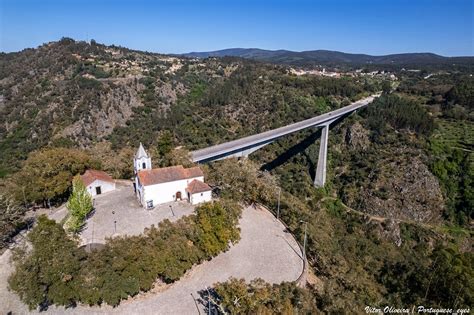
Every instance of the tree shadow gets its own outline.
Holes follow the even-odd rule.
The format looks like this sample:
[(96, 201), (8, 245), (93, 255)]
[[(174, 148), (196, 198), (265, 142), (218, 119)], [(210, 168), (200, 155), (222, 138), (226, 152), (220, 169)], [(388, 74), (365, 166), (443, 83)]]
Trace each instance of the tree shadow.
[(216, 315), (221, 314), (219, 307), (215, 304), (218, 300), (218, 296), (214, 288), (208, 288), (210, 289), (205, 289), (198, 291), (199, 297), (196, 302), (200, 304), (204, 307), (205, 312), (203, 313), (207, 314), (211, 314)]

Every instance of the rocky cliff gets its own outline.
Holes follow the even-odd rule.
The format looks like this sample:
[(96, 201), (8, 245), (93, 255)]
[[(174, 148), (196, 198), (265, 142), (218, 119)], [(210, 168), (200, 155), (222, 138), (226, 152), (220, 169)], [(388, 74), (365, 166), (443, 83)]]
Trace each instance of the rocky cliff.
[[(373, 215), (396, 220), (423, 222), (439, 222), (443, 212), (445, 203), (440, 185), (437, 178), (430, 171), (428, 165), (429, 158), (424, 150), (417, 148), (419, 144), (415, 138), (409, 136), (403, 131), (397, 131), (393, 129), (386, 131), (395, 138), (382, 144), (370, 139), (370, 130), (367, 129), (357, 120), (341, 128), (339, 145), (334, 148), (343, 156), (343, 162), (335, 162), (339, 165), (335, 172), (337, 176), (335, 180), (342, 198), (348, 206)], [(406, 142), (411, 140), (411, 144)]]

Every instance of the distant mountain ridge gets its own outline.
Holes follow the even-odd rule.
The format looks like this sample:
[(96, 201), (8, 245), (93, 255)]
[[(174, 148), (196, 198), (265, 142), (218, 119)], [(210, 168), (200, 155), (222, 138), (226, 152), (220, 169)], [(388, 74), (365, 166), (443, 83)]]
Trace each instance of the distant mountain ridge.
[(390, 64), (403, 65), (418, 64), (422, 65), (433, 64), (447, 64), (451, 63), (474, 64), (474, 57), (470, 56), (454, 57), (447, 57), (431, 53), (409, 53), (393, 54), (376, 56), (364, 54), (356, 54), (325, 50), (315, 50), (298, 52), (286, 50), (267, 50), (255, 48), (232, 48), (228, 49), (206, 52), (192, 52), (184, 54), (184, 56), (201, 58), (214, 57), (223, 57), (227, 56), (238, 57), (257, 60), (274, 63), (300, 66), (322, 64), (334, 64), (341, 63), (358, 65), (367, 64)]

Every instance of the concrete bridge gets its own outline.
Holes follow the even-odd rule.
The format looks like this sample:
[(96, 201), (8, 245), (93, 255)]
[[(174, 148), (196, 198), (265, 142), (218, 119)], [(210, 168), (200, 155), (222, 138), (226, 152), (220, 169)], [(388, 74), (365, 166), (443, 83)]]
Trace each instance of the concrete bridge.
[(198, 150), (191, 152), (192, 162), (203, 163), (234, 157), (246, 157), (253, 152), (278, 139), (286, 135), (311, 127), (322, 127), (321, 141), (314, 185), (317, 187), (323, 187), (326, 181), (327, 146), (329, 129), (330, 124), (342, 117), (349, 114), (358, 109), (366, 106), (372, 102), (376, 97), (380, 96), (380, 93), (363, 99), (342, 108), (305, 120), (282, 127), (250, 136)]

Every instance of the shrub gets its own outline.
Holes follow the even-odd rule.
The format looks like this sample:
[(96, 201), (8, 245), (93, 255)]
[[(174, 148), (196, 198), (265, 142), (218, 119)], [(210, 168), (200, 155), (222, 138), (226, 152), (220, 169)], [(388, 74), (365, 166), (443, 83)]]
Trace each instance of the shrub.
[(33, 249), (28, 253), (23, 250), (17, 250), (14, 256), (16, 264), (16, 268), (15, 272), (9, 279), (10, 288), (19, 294), (20, 298), (28, 305), (30, 309), (34, 309), (39, 305), (46, 308), (48, 304), (65, 305), (73, 305), (77, 298), (77, 293), (80, 289), (80, 285), (78, 277), (81, 267), (81, 260), (84, 256), (85, 252), (77, 247), (77, 243), (69, 238), (61, 226), (54, 221), (48, 219), (44, 214), (38, 218), (38, 222), (35, 228), (28, 235), (28, 239), (31, 243)]
[(196, 221), (198, 225), (198, 244), (201, 250), (208, 256), (215, 256), (220, 252), (228, 249), (230, 242), (235, 242), (239, 240), (239, 229), (237, 228), (238, 216), (235, 210), (230, 207), (225, 207), (219, 203), (205, 203), (197, 209), (197, 216)]
[(0, 249), (4, 248), (11, 240), (21, 227), (25, 226), (25, 220), (23, 216), (26, 210), (24, 206), (20, 205), (14, 198), (6, 193), (2, 192), (0, 194)]
[(223, 283), (218, 283), (214, 285), (214, 290), (217, 296), (217, 302), (219, 307), (222, 312), (228, 312), (232, 314), (316, 314), (318, 310), (309, 291), (301, 288), (298, 288), (295, 283), (268, 284), (261, 279), (256, 279), (247, 284), (244, 279), (239, 279), (232, 278), (228, 281)]
[(103, 84), (99, 81), (95, 79), (91, 79), (84, 77), (78, 77), (76, 80), (77, 83), (79, 88), (82, 89), (100, 89), (102, 85)]
[(173, 224), (167, 220), (159, 224), (158, 228), (153, 226), (145, 231), (143, 235), (119, 237), (108, 240), (103, 249), (88, 254), (77, 248), (77, 244), (68, 238), (61, 226), (43, 216), (38, 220), (38, 224), (29, 235), (32, 246), (32, 253), (18, 252), (15, 272), (10, 279), (10, 288), (19, 294), (21, 299), (32, 309), (39, 305), (48, 306), (49, 304), (70, 305), (80, 302), (92, 305), (104, 303), (115, 306), (128, 297), (151, 289), (157, 278), (169, 283), (177, 280), (195, 264), (212, 257), (229, 248), (229, 244), (239, 241), (239, 231), (236, 226), (241, 210), (234, 202), (224, 201), (203, 204), (196, 209), (197, 214), (182, 218)]

